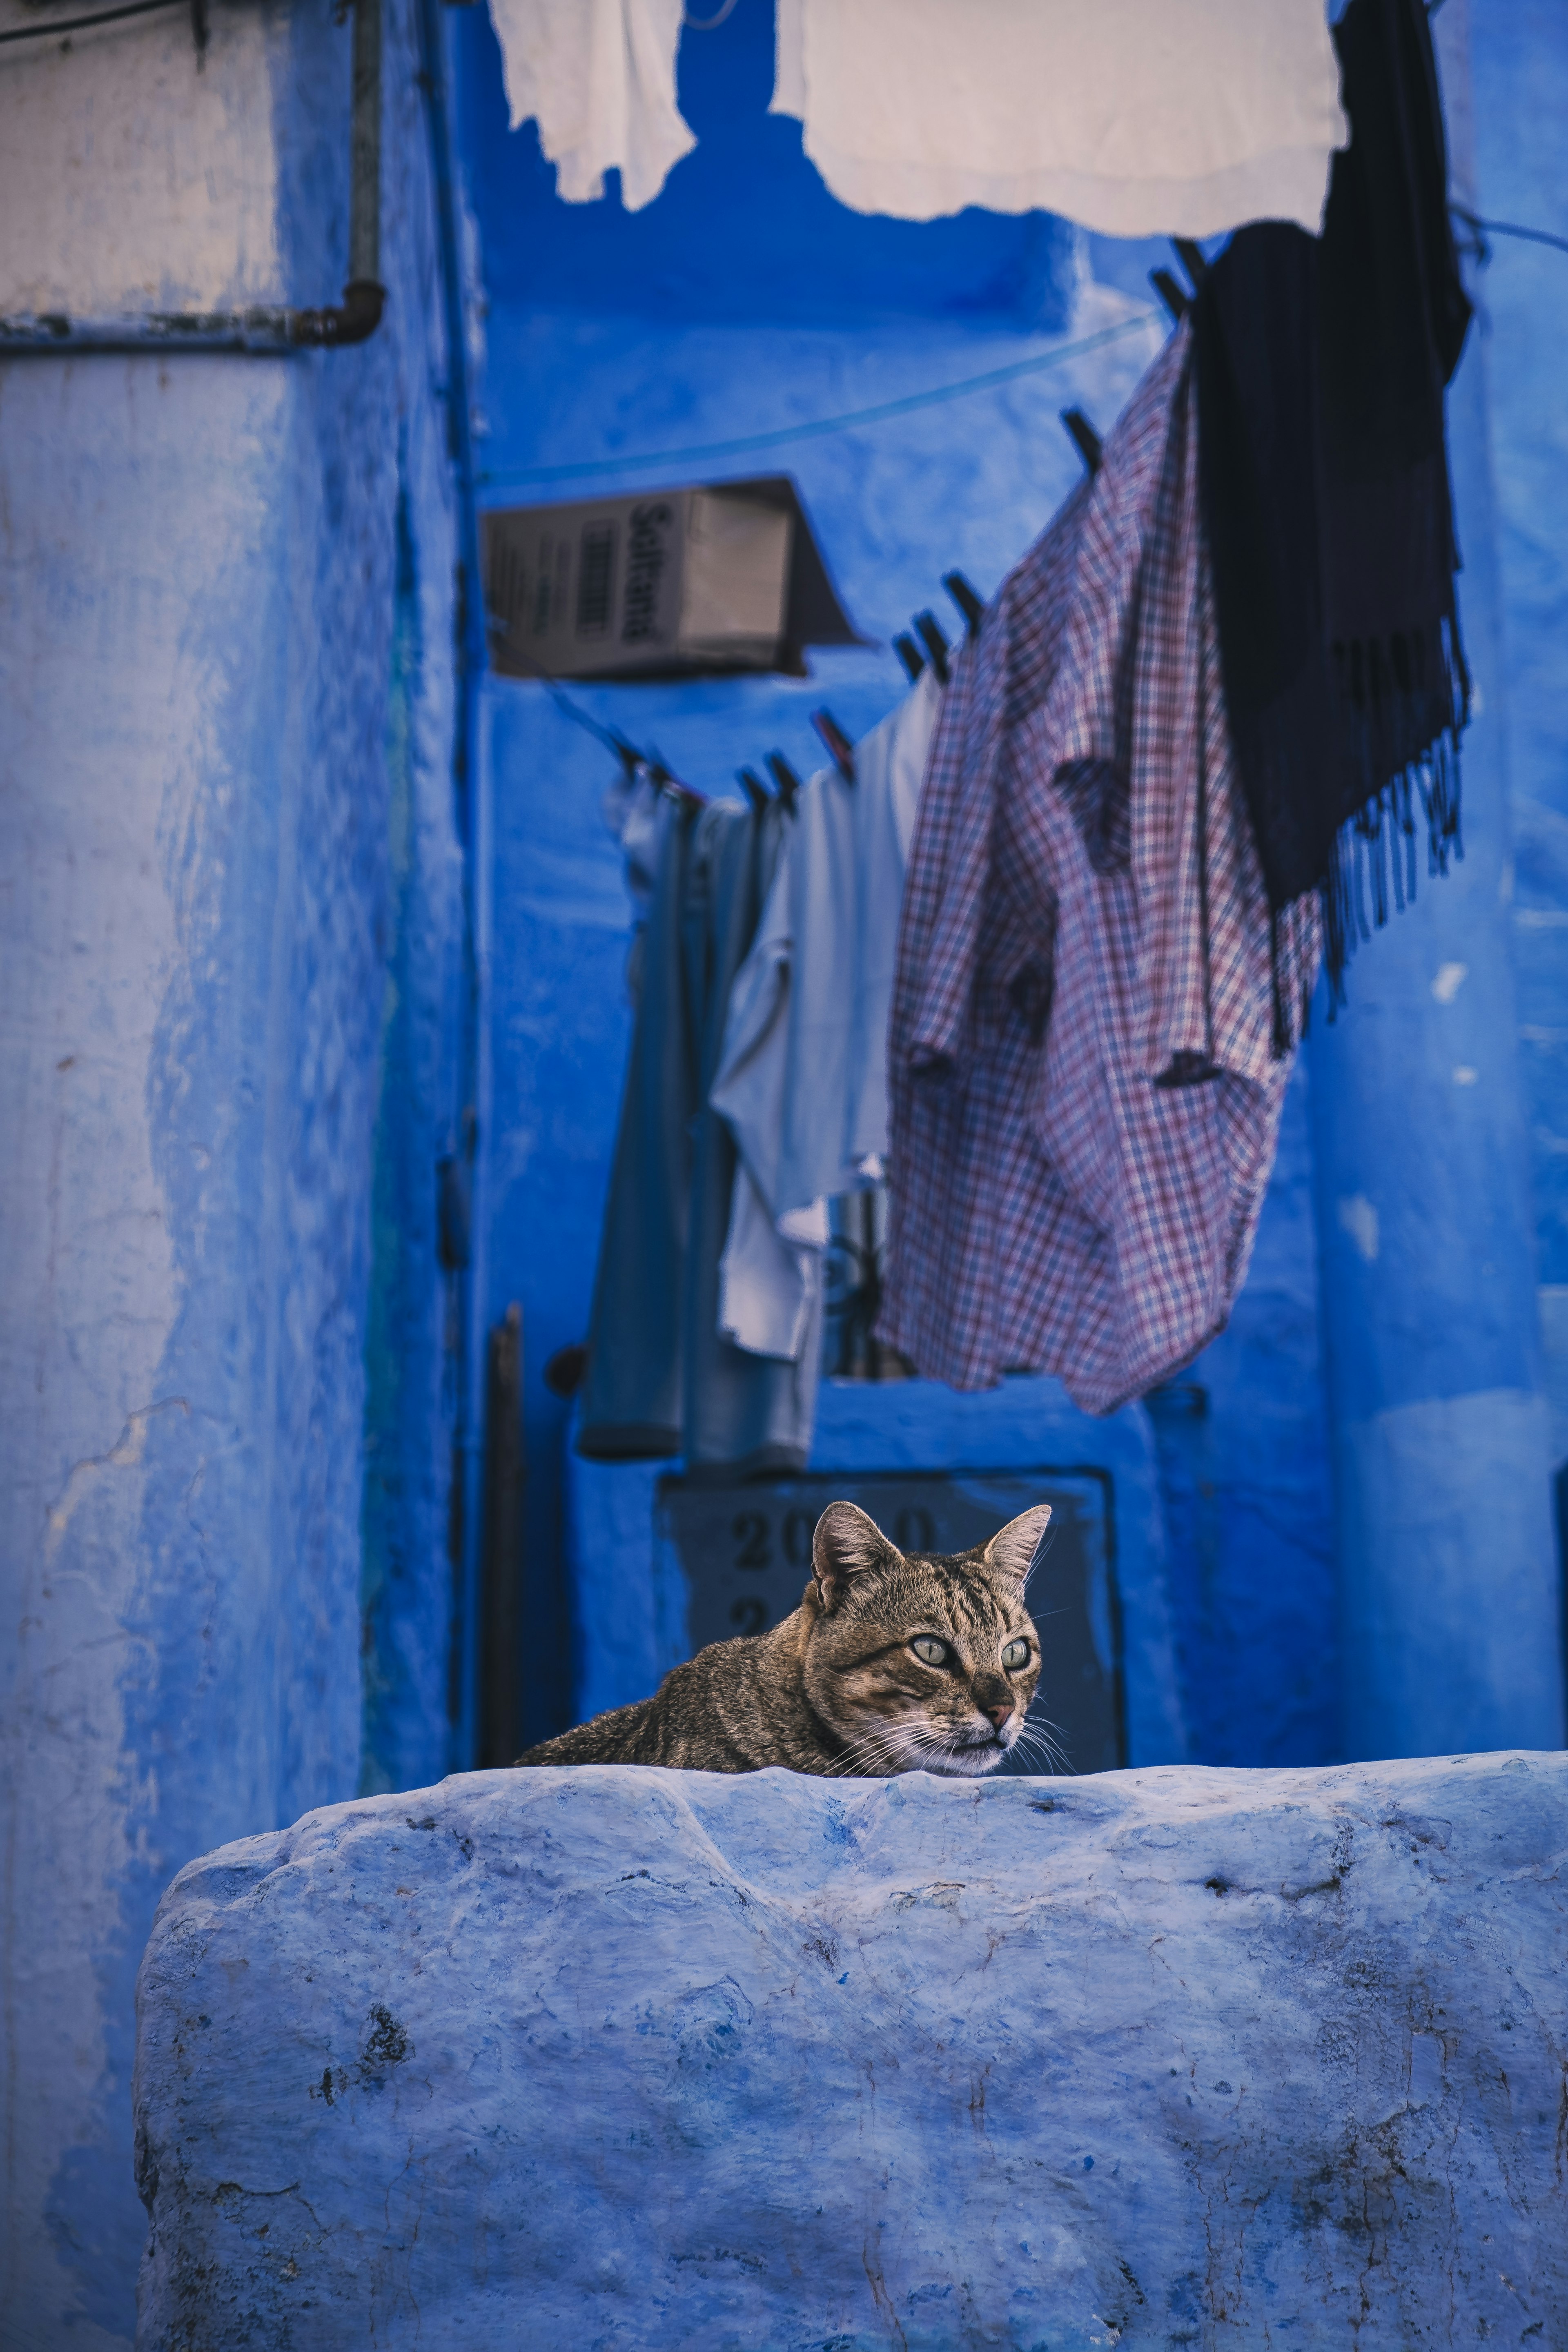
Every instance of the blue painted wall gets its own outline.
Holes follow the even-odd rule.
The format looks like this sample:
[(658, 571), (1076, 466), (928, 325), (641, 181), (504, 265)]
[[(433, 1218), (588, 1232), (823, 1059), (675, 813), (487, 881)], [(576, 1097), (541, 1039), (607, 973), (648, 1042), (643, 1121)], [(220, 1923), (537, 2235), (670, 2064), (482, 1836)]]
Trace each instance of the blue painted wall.
[[(1527, 1100), (1519, 1035), (1510, 777), (1512, 694), (1494, 482), (1513, 466), (1522, 418), (1493, 406), (1501, 378), (1482, 311), (1448, 394), (1450, 462), (1461, 551), (1460, 614), (1477, 692), (1464, 750), (1465, 858), (1359, 952), (1351, 970), (1349, 1011), (1332, 1026), (1319, 1023), (1310, 1055), (1330, 1405), (1336, 1459), (1345, 1739), (1358, 1757), (1562, 1743), (1564, 1723), (1559, 1566), (1551, 1498), (1549, 1413), (1541, 1372)], [(1458, 5), (1437, 17), (1437, 49), (1449, 102), (1452, 183), (1458, 197), (1485, 213), (1492, 205), (1472, 99), (1471, 58), (1492, 45), (1513, 63), (1506, 101), (1487, 108), (1494, 154), (1550, 113), (1532, 45), (1500, 29), (1499, 11)], [(1545, 47), (1560, 55), (1566, 32), (1560, 25)]]
[[(1542, 1376), (1551, 1406), (1551, 1455), (1559, 1474), (1568, 1457), (1568, 736), (1563, 675), (1568, 637), (1568, 412), (1561, 393), (1568, 355), (1568, 251), (1513, 236), (1489, 234), (1474, 276), (1492, 427), (1490, 447), (1500, 617), (1500, 653), (1506, 686), (1514, 864), (1511, 910), (1542, 1323)], [(1521, 5), (1473, 10), (1469, 27), (1474, 97), (1466, 129), (1475, 182), (1474, 206), (1483, 216), (1568, 239), (1560, 135), (1568, 105), (1568, 21), (1551, 0), (1521, 0)]]
[[(128, 2144), (132, 1979), (159, 1889), (188, 1855), (345, 1794), (428, 1780), (468, 1757), (472, 1657), (455, 1656), (451, 1494), (462, 1291), (437, 1257), (435, 1171), (477, 1109), (485, 1315), (527, 1311), (531, 1730), (563, 1721), (576, 1702), (563, 1521), (564, 1412), (539, 1379), (550, 1350), (583, 1336), (626, 1039), (626, 903), (600, 812), (603, 754), (533, 688), (489, 685), (476, 784), (494, 782), (477, 929), (467, 929), (453, 772), (456, 509), (426, 100), (411, 0), (391, 0), (384, 198), (388, 324), (363, 351), (280, 362), (110, 361), (0, 366), (0, 1067), (11, 1142), (0, 1185), (0, 1578), (4, 1583), (5, 2341), (98, 2351), (129, 2342), (142, 2225)], [(1369, 1635), (1366, 1565), (1394, 1564), (1398, 1606), (1436, 1624), (1440, 1651), (1394, 1745), (1428, 1745), (1458, 1692), (1464, 1736), (1561, 1736), (1546, 1472), (1568, 1460), (1567, 782), (1562, 665), (1568, 600), (1568, 439), (1560, 400), (1568, 256), (1499, 237), (1475, 279), (1481, 314), (1455, 406), (1468, 614), (1484, 701), (1471, 757), (1471, 858), (1358, 958), (1342, 1023), (1317, 1035), (1292, 1092), (1251, 1276), (1227, 1334), (1106, 1439), (1138, 1458), (1145, 1574), (1163, 1578), (1184, 1733), (1196, 1758), (1260, 1764), (1331, 1757)], [(768, 120), (769, 9), (744, 0), (721, 31), (685, 38), (681, 100), (700, 143), (645, 214), (558, 205), (531, 130), (510, 135), (483, 12), (458, 12), (464, 153), (490, 300), (490, 502), (788, 466), (800, 482), (852, 612), (879, 646), (821, 656), (816, 677), (583, 694), (709, 791), (773, 744), (809, 764), (815, 702), (860, 730), (902, 690), (887, 641), (955, 562), (991, 590), (1075, 478), (1057, 412), (1076, 399), (1107, 425), (1164, 329), (1142, 290), (1159, 247), (1119, 247), (1041, 216), (909, 225), (851, 216), (820, 189), (792, 122)], [(279, 157), (271, 240), (233, 258), (238, 292), (321, 300), (342, 280), (346, 224), (347, 35), (322, 14), (218, 12), (206, 73), (230, 113), (191, 184), (272, 142)], [(1448, 0), (1439, 17), (1460, 182), (1482, 212), (1564, 233), (1555, 149), (1568, 89), (1568, 20), (1541, 0), (1507, 11)], [(1037, 1451), (1021, 1397), (943, 1403), (928, 1391), (832, 1404), (822, 1459), (871, 1467), (898, 1445), (995, 1461)], [(879, 423), (668, 464), (646, 453), (796, 428), (1097, 339), (1094, 349)], [(464, 1059), (473, 952), (494, 992), (477, 1090)]]
[[(6, 919), (0, 929), (0, 1067), (9, 1141), (0, 1181), (0, 1576), (4, 1588), (4, 2215), (0, 2336), (15, 2346), (128, 2346), (145, 2220), (132, 2179), (132, 1980), (160, 1892), (188, 1857), (370, 1785), (426, 1780), (458, 1759), (447, 1707), (447, 1285), (432, 1250), (434, 1160), (454, 1127), (453, 1071), (441, 1042), (462, 915), (451, 762), (455, 525), (438, 261), (415, 9), (393, 0), (387, 31), (384, 234), (388, 321), (363, 350), (277, 361), (136, 358), (0, 364), (0, 845)], [(349, 35), (324, 11), (218, 14), (205, 74), (227, 103), (224, 139), (179, 160), (219, 179), (247, 140), (278, 152), (275, 299), (331, 300), (345, 274)], [(363, 1477), (366, 1425), (400, 1450), (396, 1494)], [(171, 93), (195, 70), (186, 33), (163, 67)], [(156, 28), (119, 31), (121, 73)]]
[[(772, 74), (771, 10), (745, 0), (719, 33), (686, 33), (679, 58), (681, 104), (700, 142), (643, 213), (559, 204), (531, 125), (508, 133), (493, 36), (477, 10), (463, 22), (464, 139), (490, 303), (482, 498), (496, 505), (784, 467), (795, 475), (852, 615), (879, 648), (814, 656), (815, 678), (581, 691), (582, 705), (647, 743), (703, 791), (732, 791), (734, 766), (777, 745), (803, 770), (818, 761), (807, 712), (824, 699), (853, 733), (882, 716), (903, 687), (889, 642), (955, 563), (991, 593), (1077, 478), (1079, 462), (1058, 418), (1075, 401), (1106, 428), (1166, 331), (1146, 277), (1169, 248), (1089, 238), (1049, 217), (966, 215), (928, 226), (861, 217), (835, 204), (801, 152), (799, 124), (765, 115)], [(531, 1732), (558, 1727), (574, 1710), (561, 1500), (567, 1414), (539, 1377), (550, 1352), (584, 1336), (627, 1034), (623, 978), (629, 914), (598, 806), (609, 777), (603, 752), (531, 686), (496, 679), (488, 689), (495, 799), (491, 1314), (523, 1302), (528, 1357)], [(1317, 1332), (1317, 1275), (1304, 1090), (1296, 1090), (1248, 1289), (1231, 1329), (1155, 1412), (1183, 1698), (1195, 1756), (1253, 1762), (1310, 1761), (1337, 1751), (1331, 1504)], [(632, 459), (800, 426), (983, 374), (1110, 331), (1113, 338), (1040, 373), (866, 426), (646, 465)]]

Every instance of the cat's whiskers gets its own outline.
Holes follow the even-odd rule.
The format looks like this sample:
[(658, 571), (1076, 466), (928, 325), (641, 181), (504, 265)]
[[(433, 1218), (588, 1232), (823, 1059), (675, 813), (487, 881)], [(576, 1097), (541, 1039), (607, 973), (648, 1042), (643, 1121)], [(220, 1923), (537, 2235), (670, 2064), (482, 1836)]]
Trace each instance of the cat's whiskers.
[(922, 1769), (930, 1759), (951, 1754), (960, 1743), (948, 1742), (916, 1719), (874, 1725), (847, 1744), (833, 1769), (838, 1776), (859, 1772), (864, 1777), (885, 1777), (865, 1768), (882, 1763), (892, 1766), (890, 1777), (906, 1770)]
[(862, 1777), (883, 1777), (865, 1770), (861, 1768), (878, 1761), (893, 1762), (896, 1771), (910, 1768), (903, 1760), (908, 1752), (909, 1734), (904, 1725), (875, 1725), (848, 1744), (833, 1767), (835, 1775), (858, 1774)]
[(1016, 1750), (1031, 1757), (1043, 1756), (1051, 1773), (1071, 1774), (1072, 1767), (1065, 1750), (1053, 1736), (1060, 1727), (1043, 1717), (1027, 1716), (1015, 1745)]

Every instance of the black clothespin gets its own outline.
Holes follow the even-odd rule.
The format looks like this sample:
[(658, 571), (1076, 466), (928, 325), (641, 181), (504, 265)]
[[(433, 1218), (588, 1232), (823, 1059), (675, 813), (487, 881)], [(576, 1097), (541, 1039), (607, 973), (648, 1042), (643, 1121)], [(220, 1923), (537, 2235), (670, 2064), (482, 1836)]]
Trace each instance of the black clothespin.
[(1076, 406), (1061, 413), (1061, 421), (1071, 437), (1091, 478), (1099, 473), (1102, 458), (1102, 445), (1100, 437), (1082, 410)]
[(963, 615), (970, 638), (977, 636), (985, 608), (982, 598), (961, 571), (953, 570), (942, 576), (942, 585)]
[(656, 787), (674, 798), (687, 814), (693, 814), (706, 804), (705, 796), (679, 780), (656, 753), (647, 762), (649, 774)]
[(1191, 238), (1176, 237), (1171, 240), (1173, 248), (1184, 268), (1194, 293), (1200, 290), (1207, 272), (1208, 265), (1198, 244)]
[(812, 722), (843, 781), (848, 785), (856, 782), (856, 766), (853, 744), (825, 708), (811, 713)]
[(780, 803), (786, 814), (791, 814), (801, 787), (801, 780), (780, 751), (771, 751), (766, 758), (766, 764), (774, 780)]
[(924, 657), (918, 648), (912, 637), (907, 633), (900, 633), (891, 641), (911, 685), (916, 681), (926, 666)]
[(1173, 321), (1179, 324), (1191, 308), (1191, 299), (1169, 269), (1160, 267), (1150, 272), (1151, 282)]
[(736, 772), (754, 815), (760, 815), (767, 804), (770, 795), (752, 770), (743, 767)]
[(945, 687), (950, 679), (949, 644), (932, 613), (927, 610), (914, 616), (914, 625), (924, 646), (940, 685)]

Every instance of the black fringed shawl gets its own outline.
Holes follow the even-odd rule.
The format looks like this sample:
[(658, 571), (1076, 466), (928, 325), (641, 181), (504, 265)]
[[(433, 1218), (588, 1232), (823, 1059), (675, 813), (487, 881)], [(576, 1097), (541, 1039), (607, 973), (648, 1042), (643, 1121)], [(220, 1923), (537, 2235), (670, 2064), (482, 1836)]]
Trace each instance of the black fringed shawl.
[[(1335, 990), (1354, 933), (1366, 934), (1358, 842), (1367, 845), (1374, 920), (1387, 919), (1384, 816), (1388, 816), (1395, 901), (1415, 891), (1414, 787), (1425, 806), (1432, 871), (1459, 847), (1457, 740), (1468, 715), (1468, 685), (1456, 614), (1454, 538), (1444, 430), (1444, 389), (1458, 360), (1469, 317), (1448, 218), (1444, 129), (1429, 30), (1421, 0), (1354, 0), (1334, 33), (1352, 142), (1335, 158), (1321, 239), (1279, 222), (1244, 227), (1205, 277), (1196, 304), (1202, 500), (1215, 572), (1223, 669), (1237, 761), (1275, 915), (1310, 889), (1322, 892), (1327, 961)], [(1276, 1003), (1277, 1042), (1287, 1046), (1300, 1010)]]

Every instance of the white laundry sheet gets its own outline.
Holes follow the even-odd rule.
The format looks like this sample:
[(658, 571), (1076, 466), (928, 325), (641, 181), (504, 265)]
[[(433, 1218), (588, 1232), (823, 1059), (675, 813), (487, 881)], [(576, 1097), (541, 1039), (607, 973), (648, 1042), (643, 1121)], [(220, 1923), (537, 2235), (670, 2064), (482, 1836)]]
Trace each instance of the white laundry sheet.
[(832, 193), (853, 210), (925, 220), (973, 205), (1009, 214), (1040, 207), (1110, 236), (1210, 236), (1258, 218), (1289, 219), (1319, 232), (1332, 152), (1349, 140), (1322, 0), (777, 0), (774, 110), (803, 121), (805, 149)]
[(605, 172), (618, 167), (623, 204), (628, 212), (643, 208), (658, 194), (671, 168), (697, 143), (676, 102), (676, 62), (683, 16), (683, 0), (490, 0), (490, 16), (500, 46), (511, 127), (536, 117), (543, 154), (557, 166), (559, 195), (569, 203), (592, 202), (603, 197)]
[[(1264, 216), (1319, 229), (1331, 152), (1349, 136), (1321, 0), (777, 0), (774, 110), (803, 120), (805, 150), (837, 199), (856, 211), (925, 220), (975, 205), (1007, 214), (1041, 207), (1110, 235), (1212, 235)], [(676, 67), (683, 0), (490, 0), (513, 128), (534, 116), (564, 201), (595, 201), (616, 166), (628, 211), (647, 205), (695, 141), (677, 105)]]
[(888, 1138), (887, 1044), (903, 881), (942, 689), (928, 668), (903, 701), (856, 747), (854, 784), (829, 769), (804, 786), (752, 948), (731, 987), (721, 1061), (709, 1099), (731, 1128), (739, 1155), (725, 1250), (721, 1264), (720, 1330), (749, 1352), (795, 1358), (809, 1328), (828, 1234), (827, 1200), (879, 1177)]

